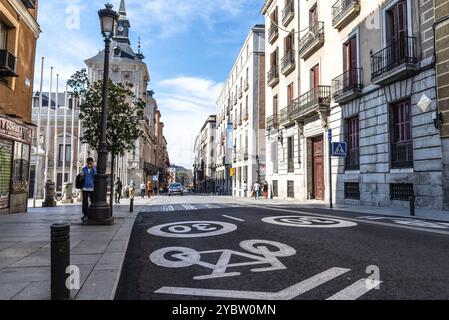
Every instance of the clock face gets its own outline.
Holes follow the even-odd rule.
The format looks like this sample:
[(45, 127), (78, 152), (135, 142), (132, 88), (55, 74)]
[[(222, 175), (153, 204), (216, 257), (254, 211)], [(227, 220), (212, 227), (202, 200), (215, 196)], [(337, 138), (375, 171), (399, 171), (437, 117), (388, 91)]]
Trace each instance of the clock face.
[(119, 25), (121, 26), (118, 26), (118, 30), (119, 32), (123, 32), (124, 30), (123, 26)]

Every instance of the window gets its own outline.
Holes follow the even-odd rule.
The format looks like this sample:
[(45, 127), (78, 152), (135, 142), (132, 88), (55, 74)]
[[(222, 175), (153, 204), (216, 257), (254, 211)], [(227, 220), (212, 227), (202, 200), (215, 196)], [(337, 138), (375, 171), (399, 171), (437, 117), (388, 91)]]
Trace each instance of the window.
[(360, 192), (359, 183), (345, 183), (345, 199), (360, 200)]
[(408, 36), (407, 10), (407, 0), (401, 0), (394, 5), (386, 12), (386, 28), (387, 32), (386, 35), (387, 45), (398, 42), (398, 40)]
[(348, 144), (348, 148), (346, 160), (346, 170), (359, 170), (360, 166), (359, 138), (359, 117), (358, 116), (346, 120), (346, 140)]
[(271, 143), (271, 160), (273, 164), (273, 173), (276, 174), (278, 173), (278, 142), (276, 141)]
[(9, 207), (10, 180), (11, 179), (12, 149), (12, 143), (8, 141), (0, 139), (0, 209), (4, 209)]
[(0, 22), (0, 50), (3, 50), (7, 48), (7, 40), (8, 30), (6, 26), (6, 25)]
[(312, 89), (319, 87), (320, 83), (320, 77), (319, 66), (317, 63), (311, 70), (311, 76), (310, 80), (311, 88)]
[(288, 161), (288, 171), (289, 173), (293, 173), (294, 171), (294, 141), (293, 137), (288, 137), (287, 151)]
[(410, 201), (410, 197), (414, 196), (414, 188), (413, 184), (391, 184), (390, 187), (390, 200), (406, 201)]
[(288, 198), (293, 198), (295, 197), (294, 188), (294, 181), (287, 181), (287, 194)]
[(279, 114), (278, 97), (276, 94), (273, 98), (273, 116), (274, 114), (275, 118), (277, 118)]
[(29, 175), (30, 146), (29, 145), (17, 142), (16, 142), (14, 146), (13, 170), (12, 180), (17, 182), (28, 181)]
[(318, 9), (316, 4), (309, 12), (309, 22), (310, 26), (316, 26), (318, 22)]
[(407, 100), (390, 106), (390, 124), (391, 146), (391, 158), (392, 168), (413, 168), (413, 145), (411, 127), (411, 101)]
[(273, 180), (272, 185), (273, 198), (274, 197), (279, 197), (278, 186), (278, 182), (277, 180)]
[[(292, 51), (294, 47), (294, 33), (290, 33), (284, 40), (284, 51), (285, 55), (290, 54), (292, 54)], [(290, 57), (293, 58), (293, 55)]]
[[(65, 161), (66, 163), (71, 161), (71, 145), (66, 145), (65, 148)], [(59, 156), (58, 160), (61, 165), (64, 161), (64, 146), (65, 145), (61, 144), (59, 146)]]
[(68, 177), (68, 173), (65, 173), (64, 176), (64, 181), (62, 181), (62, 173), (58, 173), (57, 176), (57, 182), (56, 191), (58, 192), (62, 192), (62, 190), (63, 184), (69, 180)]
[(279, 49), (278, 48), (271, 54), (270, 58), (270, 62), (271, 68), (277, 68), (278, 62), (278, 53)]
[(290, 106), (292, 105), (294, 96), (294, 84), (293, 82), (289, 84), (287, 88), (287, 105)]

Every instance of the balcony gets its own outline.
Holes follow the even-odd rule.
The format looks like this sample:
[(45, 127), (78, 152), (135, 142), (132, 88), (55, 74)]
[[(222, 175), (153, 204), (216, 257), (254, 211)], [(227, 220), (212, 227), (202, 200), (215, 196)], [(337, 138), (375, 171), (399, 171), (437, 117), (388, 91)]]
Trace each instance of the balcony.
[(332, 81), (332, 94), (333, 98), (336, 103), (345, 103), (351, 100), (360, 96), (362, 92), (363, 87), (362, 80), (362, 68), (354, 68), (347, 71), (333, 80)]
[(244, 89), (246, 92), (249, 88), (249, 81), (247, 78), (244, 82)]
[(278, 69), (279, 69), (278, 65), (272, 65), (269, 72), (267, 74), (267, 80), (268, 86), (272, 87), (276, 86), (279, 82), (279, 73)]
[(274, 129), (279, 129), (279, 117), (278, 115), (274, 115), (269, 117), (268, 116), (266, 124), (267, 128)]
[(295, 13), (294, 6), (294, 2), (295, 1), (291, 0), (287, 2), (282, 12), (282, 22), (284, 27), (287, 27), (289, 23), (293, 20)]
[(277, 40), (279, 34), (279, 30), (277, 25), (273, 24), (272, 24), (268, 31), (268, 40), (270, 44), (273, 44), (275, 40)]
[(293, 50), (289, 50), (282, 59), (281, 62), (281, 71), (283, 75), (286, 75), (292, 72), (295, 68), (295, 51)]
[(387, 47), (376, 53), (371, 55), (371, 68), (372, 72), (371, 76), (373, 84), (384, 85), (400, 80), (413, 74), (419, 69), (419, 65), (416, 50), (416, 37), (405, 37), (405, 36), (388, 45)]
[(16, 64), (17, 60), (15, 56), (8, 51), (6, 50), (0, 50), (0, 77), (16, 77)]
[(297, 101), (298, 100), (295, 100), (288, 106), (280, 111), (280, 115), (279, 120), (280, 125), (285, 127), (286, 126), (290, 125), (293, 123), (291, 118), (292, 110), (294, 109), (293, 104), (294, 102), (296, 105)]
[(325, 40), (324, 31), (324, 22), (318, 22), (313, 25), (309, 27), (308, 31), (301, 39), (299, 44), (300, 58), (303, 59), (307, 59), (317, 51), (323, 45)]
[(332, 10), (332, 23), (333, 27), (339, 30), (343, 29), (346, 26), (351, 22), (353, 18), (359, 14), (361, 8), (359, 0), (339, 0), (333, 5)]
[(327, 114), (329, 110), (331, 98), (331, 86), (318, 86), (307, 93), (303, 95), (297, 100), (293, 103), (290, 118), (292, 120), (296, 120), (301, 121), (318, 114)]

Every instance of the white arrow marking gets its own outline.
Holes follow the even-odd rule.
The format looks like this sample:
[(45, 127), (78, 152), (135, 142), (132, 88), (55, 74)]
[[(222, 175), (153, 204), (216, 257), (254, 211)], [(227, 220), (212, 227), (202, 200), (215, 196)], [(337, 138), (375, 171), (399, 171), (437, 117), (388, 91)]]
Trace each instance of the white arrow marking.
[(241, 219), (226, 215), (221, 215), (224, 217), (238, 221), (243, 222), (246, 220)]
[(324, 272), (314, 276), (299, 283), (276, 293), (227, 290), (219, 290), (209, 289), (191, 288), (169, 287), (164, 287), (154, 292), (156, 293), (176, 295), (197, 296), (208, 297), (231, 298), (249, 300), (291, 300), (298, 296), (303, 294), (325, 283), (350, 271), (350, 269), (340, 268), (332, 268)]
[(355, 283), (339, 292), (325, 300), (343, 300), (347, 301), (356, 300), (362, 296), (375, 288), (380, 285), (383, 281), (373, 281), (373, 283), (367, 283), (372, 280), (362, 279)]

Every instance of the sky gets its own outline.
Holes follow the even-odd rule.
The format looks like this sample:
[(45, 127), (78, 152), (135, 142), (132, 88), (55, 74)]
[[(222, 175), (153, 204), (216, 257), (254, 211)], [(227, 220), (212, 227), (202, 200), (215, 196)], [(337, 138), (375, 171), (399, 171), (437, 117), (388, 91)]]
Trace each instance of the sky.
[[(148, 89), (154, 90), (164, 124), (171, 163), (191, 169), (193, 165), (193, 155), (194, 141), (208, 115), (216, 113), (216, 102), (221, 89), (252, 26), (265, 22), (260, 13), (264, 0), (126, 0), (127, 15), (131, 24), (130, 36), (133, 48), (137, 52), (138, 39), (141, 38), (142, 50), (150, 72), (151, 79)], [(54, 67), (54, 75), (59, 74), (60, 89), (73, 72), (85, 67), (84, 60), (94, 56), (104, 45), (101, 35), (97, 11), (104, 7), (105, 0), (44, 0), (39, 3), (38, 21), (42, 30), (37, 46), (35, 88), (39, 88), (40, 81), (41, 57), (45, 57), (44, 74), (44, 90), (48, 90), (50, 82), (50, 67)], [(120, 0), (110, 0), (116, 11), (119, 7)]]

